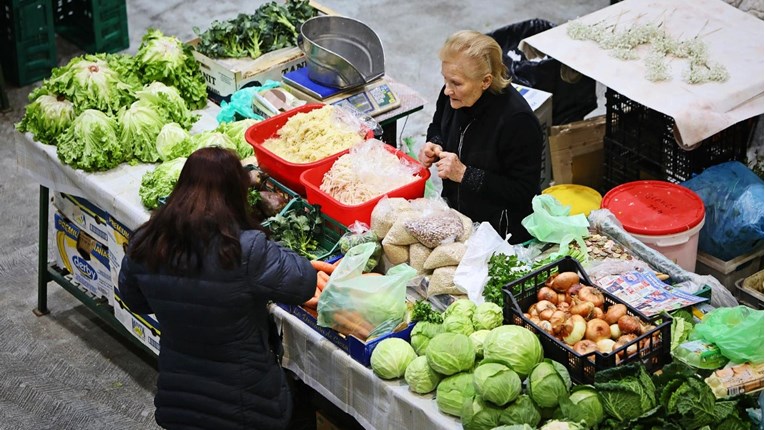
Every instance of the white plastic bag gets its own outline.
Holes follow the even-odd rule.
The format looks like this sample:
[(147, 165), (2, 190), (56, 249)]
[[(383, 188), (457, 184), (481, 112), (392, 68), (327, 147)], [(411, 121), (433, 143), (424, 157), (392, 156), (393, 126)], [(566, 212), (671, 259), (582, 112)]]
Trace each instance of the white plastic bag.
[(454, 283), (460, 290), (465, 292), (474, 303), (479, 304), (484, 303), (483, 290), (488, 281), (488, 262), (493, 253), (501, 253), (509, 255), (515, 255), (513, 247), (504, 240), (488, 222), (482, 222), (466, 243), (467, 249), (455, 272)]

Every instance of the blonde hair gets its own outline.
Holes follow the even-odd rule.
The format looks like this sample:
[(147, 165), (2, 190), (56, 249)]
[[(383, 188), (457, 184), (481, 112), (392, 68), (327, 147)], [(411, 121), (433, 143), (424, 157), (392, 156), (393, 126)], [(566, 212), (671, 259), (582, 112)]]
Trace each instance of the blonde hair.
[(496, 41), (492, 38), (479, 32), (471, 30), (461, 30), (449, 36), (439, 52), (440, 61), (455, 61), (459, 59), (467, 59), (467, 66), (464, 70), (467, 78), (481, 80), (489, 73), (493, 79), (488, 89), (494, 93), (499, 93), (510, 84), (508, 70), (502, 60), (502, 50)]

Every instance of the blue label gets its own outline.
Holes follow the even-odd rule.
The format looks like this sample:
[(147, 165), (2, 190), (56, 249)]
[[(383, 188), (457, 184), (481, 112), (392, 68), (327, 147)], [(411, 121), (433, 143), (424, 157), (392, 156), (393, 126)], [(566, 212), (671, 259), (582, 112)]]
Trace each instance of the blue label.
[(84, 276), (90, 279), (95, 281), (98, 276), (96, 271), (89, 265), (87, 261), (82, 258), (78, 256), (73, 256), (72, 261), (74, 265), (80, 272)]

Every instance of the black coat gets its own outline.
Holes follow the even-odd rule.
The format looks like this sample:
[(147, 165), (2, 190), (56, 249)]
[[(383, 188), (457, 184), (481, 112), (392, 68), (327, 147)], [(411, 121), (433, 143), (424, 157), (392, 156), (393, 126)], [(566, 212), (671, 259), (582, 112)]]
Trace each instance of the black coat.
[(181, 277), (164, 272), (150, 273), (145, 266), (132, 261), (126, 256), (123, 260), (119, 278), (119, 293), (129, 308), (135, 313), (155, 313), (161, 329), (161, 345), (155, 406), (157, 423), (166, 428), (201, 429), (285, 429), (292, 414), (292, 401), (284, 374), (269, 346), (268, 329), (270, 318), (266, 303), (271, 300), (291, 304), (304, 303), (315, 291), (316, 273), (308, 260), (268, 240), (261, 231), (244, 231), (240, 237), (242, 252), (241, 266), (233, 270), (221, 269), (216, 255), (207, 257), (201, 275)]
[[(521, 224), (521, 220), (532, 212), (531, 202), (534, 196), (540, 193), (541, 164), (543, 144), (543, 133), (538, 120), (526, 101), (511, 85), (497, 95), (486, 90), (473, 106), (455, 110), (450, 106), (448, 96), (444, 95), (443, 88), (438, 99), (434, 116), (427, 133), (428, 141), (441, 144), (445, 151), (456, 153), (467, 169), (461, 183), (444, 179), (442, 195), (450, 205), (476, 222), (489, 222), (503, 237), (508, 233), (512, 234), (510, 243), (519, 243), (532, 238)], [(463, 132), (462, 144), (460, 149), (460, 139)]]

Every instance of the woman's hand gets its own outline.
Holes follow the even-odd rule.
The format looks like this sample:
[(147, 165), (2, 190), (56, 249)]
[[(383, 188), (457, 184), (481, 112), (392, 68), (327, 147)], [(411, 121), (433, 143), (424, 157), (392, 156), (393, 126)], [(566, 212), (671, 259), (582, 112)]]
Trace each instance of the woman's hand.
[(426, 142), (419, 152), (418, 157), (419, 161), (428, 169), (439, 157), (442, 151), (442, 147), (438, 145), (431, 142)]
[(435, 163), (437, 167), (438, 175), (441, 179), (448, 179), (454, 182), (461, 183), (467, 167), (462, 163), (456, 153), (442, 151), (440, 154), (440, 160)]

